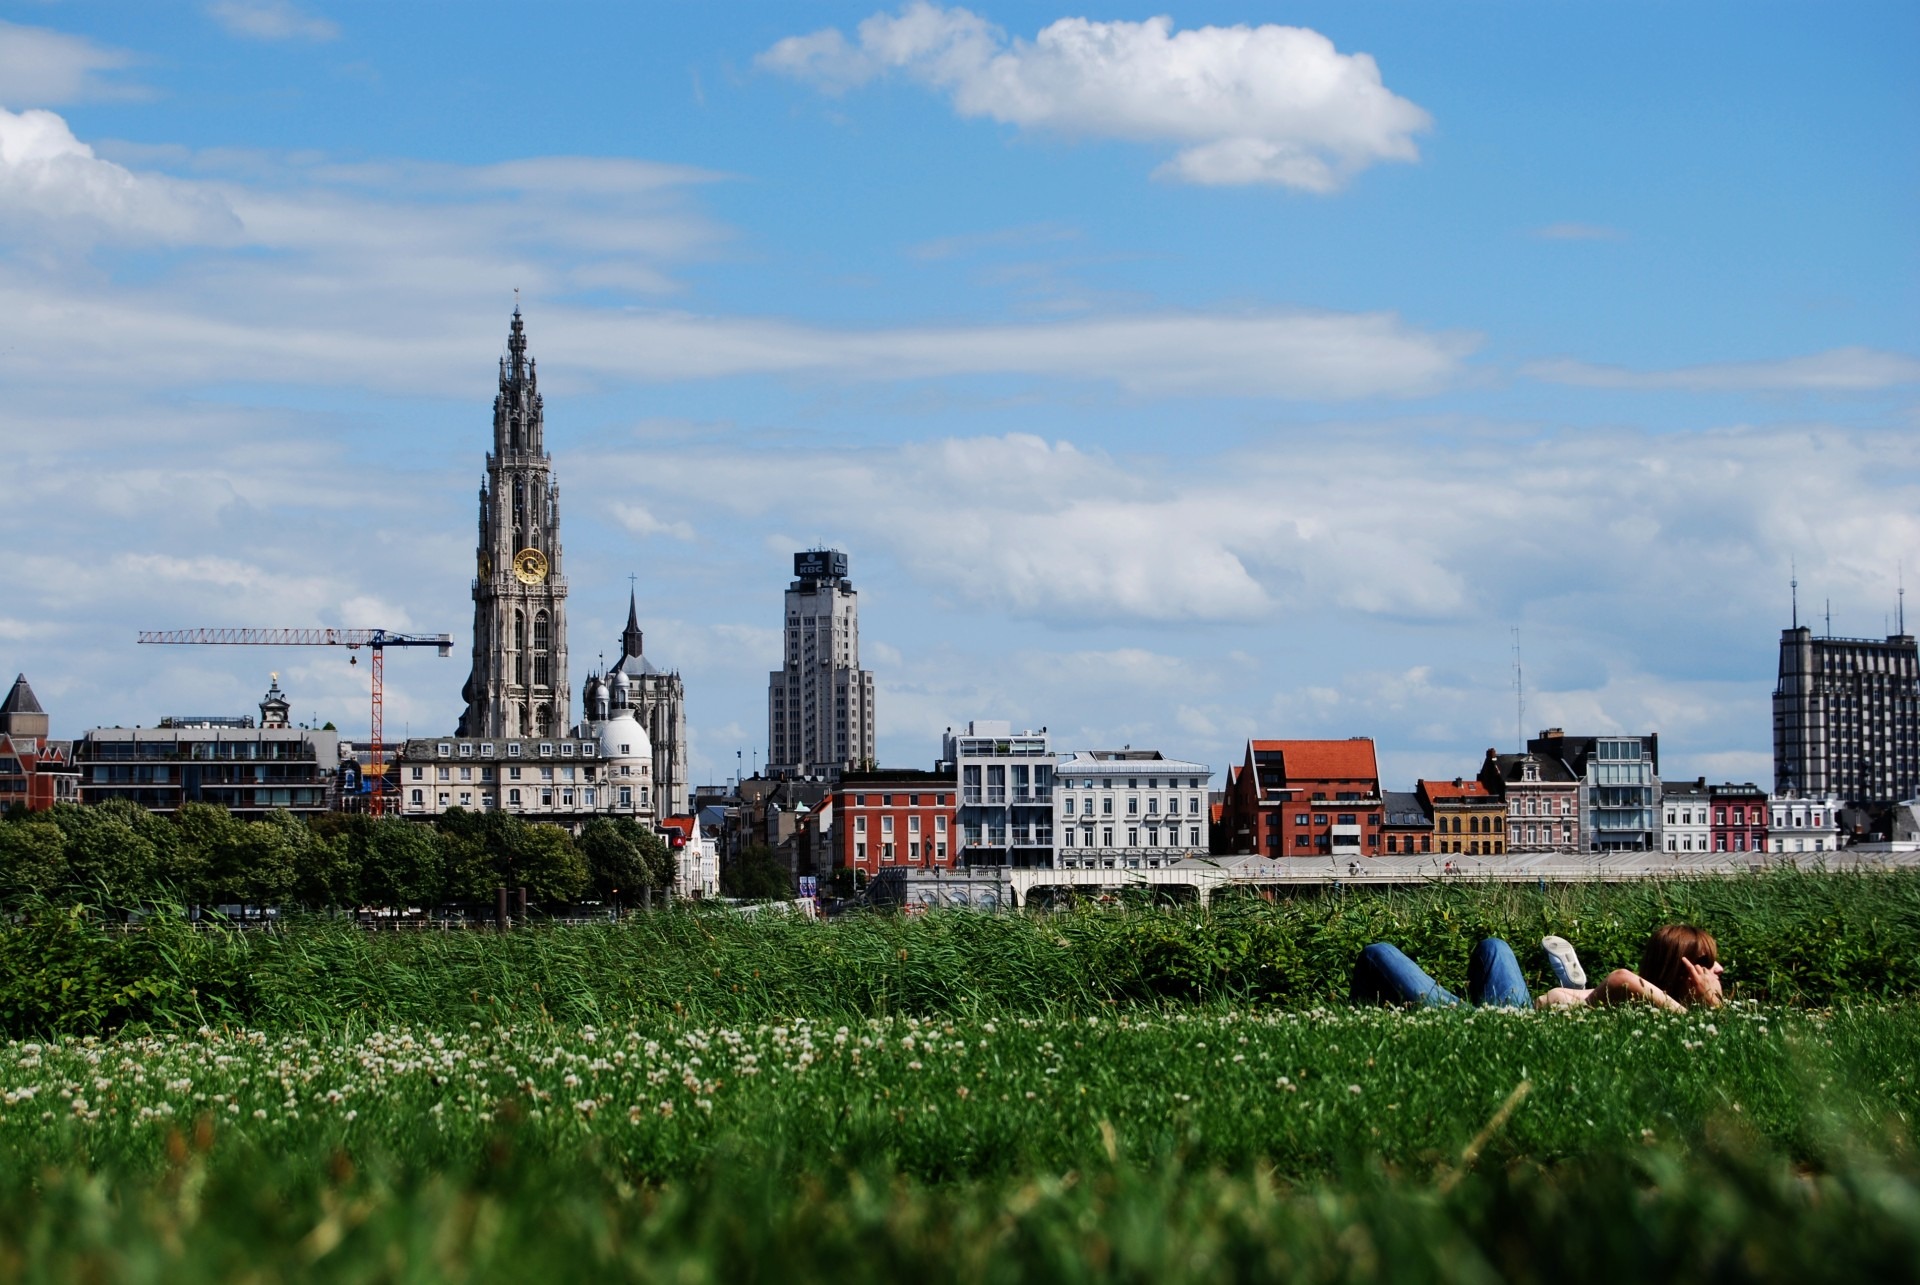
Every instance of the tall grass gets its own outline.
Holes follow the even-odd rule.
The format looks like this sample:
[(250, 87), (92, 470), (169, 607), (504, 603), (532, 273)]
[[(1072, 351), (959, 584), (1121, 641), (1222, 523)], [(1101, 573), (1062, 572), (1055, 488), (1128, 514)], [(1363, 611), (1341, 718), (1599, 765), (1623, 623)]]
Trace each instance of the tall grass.
[(1449, 988), (1464, 988), (1468, 952), (1483, 935), (1510, 939), (1536, 989), (1550, 984), (1538, 939), (1549, 932), (1572, 939), (1592, 972), (1636, 964), (1644, 937), (1662, 922), (1696, 922), (1718, 936), (1733, 992), (1759, 1001), (1812, 1004), (1920, 994), (1920, 877), (1909, 874), (1817, 874), (1780, 870), (1750, 877), (1551, 887), (1460, 884), (1225, 904), (1215, 909), (1000, 916), (951, 911), (912, 918), (861, 915), (829, 923), (688, 908), (632, 917), (618, 926), (383, 935), (320, 919), (268, 934), (195, 933), (164, 921), (122, 936), (78, 913), (48, 911), (0, 931), (0, 1028), (10, 1033), (112, 1030), (123, 1024), (227, 1022), (276, 1028), (352, 1021), (452, 1023), (532, 1015), (576, 1022), (673, 1015), (737, 1024), (804, 1014), (1099, 1013), (1121, 1006), (1179, 1003), (1314, 1004), (1343, 998), (1355, 954), (1371, 940), (1395, 941)]

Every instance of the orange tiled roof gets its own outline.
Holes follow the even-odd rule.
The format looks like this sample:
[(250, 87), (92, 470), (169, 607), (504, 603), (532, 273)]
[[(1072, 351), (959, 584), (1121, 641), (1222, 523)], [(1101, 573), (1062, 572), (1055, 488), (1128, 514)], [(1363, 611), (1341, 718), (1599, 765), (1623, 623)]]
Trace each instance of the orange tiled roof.
[(1361, 737), (1341, 740), (1256, 740), (1249, 743), (1253, 752), (1278, 752), (1282, 754), (1285, 773), (1288, 779), (1313, 779), (1378, 780), (1378, 774), (1374, 743), (1370, 738)]
[(1485, 785), (1478, 780), (1464, 779), (1456, 783), (1450, 780), (1435, 781), (1421, 780), (1417, 785), (1431, 799), (1458, 799), (1472, 801), (1485, 801), (1493, 797)]
[(685, 837), (690, 839), (693, 835), (695, 824), (694, 817), (668, 817), (660, 819), (659, 824), (662, 828), (676, 831)]

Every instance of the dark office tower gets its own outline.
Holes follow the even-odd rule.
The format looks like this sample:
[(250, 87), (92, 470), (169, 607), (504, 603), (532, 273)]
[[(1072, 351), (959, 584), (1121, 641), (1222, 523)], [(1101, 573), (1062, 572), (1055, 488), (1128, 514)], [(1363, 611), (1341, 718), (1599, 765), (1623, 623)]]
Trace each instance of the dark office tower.
[(467, 703), (458, 734), (477, 737), (564, 737), (569, 725), (565, 604), (568, 586), (562, 573), (558, 490), (544, 443), (543, 405), (518, 306), (511, 318), (507, 355), (501, 359), (494, 409), (493, 442), (479, 496), (478, 542), (473, 595), (475, 609), (472, 672), (462, 693)]
[(1814, 798), (1837, 797), (1856, 804), (1883, 804), (1920, 798), (1920, 660), (1914, 636), (1901, 632), (1879, 640), (1815, 636), (1808, 626), (1782, 631), (1777, 686), (1773, 696), (1775, 791)]
[(794, 554), (795, 578), (785, 593), (784, 668), (770, 673), (768, 767), (771, 774), (828, 774), (871, 765), (875, 758), (874, 682), (872, 673), (859, 667), (857, 594), (847, 579), (847, 556), (835, 550), (814, 550)]

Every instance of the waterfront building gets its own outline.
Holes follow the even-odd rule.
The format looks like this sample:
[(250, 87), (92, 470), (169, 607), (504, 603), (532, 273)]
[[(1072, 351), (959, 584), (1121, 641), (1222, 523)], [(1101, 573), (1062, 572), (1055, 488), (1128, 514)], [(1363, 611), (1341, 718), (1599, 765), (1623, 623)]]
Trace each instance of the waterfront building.
[(960, 851), (955, 839), (958, 827), (957, 778), (951, 770), (851, 769), (842, 772), (837, 788), (819, 809), (831, 817), (830, 832), (821, 839), (833, 849), (832, 868), (857, 871), (864, 882), (884, 869), (896, 867), (950, 870), (960, 866)]
[(969, 866), (1054, 867), (1054, 756), (1046, 729), (1014, 733), (1010, 721), (972, 720), (963, 728), (949, 727), (945, 732), (939, 772), (952, 772), (960, 787), (957, 823), (962, 864)]
[(815, 550), (794, 554), (794, 578), (785, 594), (783, 668), (770, 674), (768, 701), (768, 774), (777, 776), (830, 774), (845, 769), (873, 766), (875, 758), (874, 680), (871, 672), (860, 668), (857, 593), (847, 578), (848, 558), (835, 550)]
[(1331, 856), (1338, 857), (1375, 857), (1382, 851), (1384, 804), (1372, 738), (1358, 737), (1345, 740), (1249, 740), (1242, 768), (1233, 776), (1222, 814), (1229, 853), (1258, 853), (1270, 858)]
[(1456, 777), (1449, 781), (1419, 780), (1415, 789), (1433, 820), (1436, 851), (1455, 855), (1486, 856), (1504, 855), (1506, 851), (1506, 804), (1503, 798), (1480, 781)]
[(559, 490), (544, 443), (544, 417), (535, 361), (528, 356), (524, 324), (517, 304), (510, 322), (507, 355), (501, 359), (494, 408), (493, 441), (480, 491), (475, 577), (472, 582), (474, 617), (472, 669), (462, 694), (467, 705), (458, 725), (458, 736), (496, 741), (564, 738), (570, 723), (570, 693), (567, 680), (566, 585), (562, 561)]
[(1902, 624), (1901, 631), (1880, 640), (1815, 636), (1810, 628), (1797, 625), (1782, 632), (1777, 685), (1773, 697), (1774, 745), (1774, 793), (1816, 797), (1836, 796), (1852, 804), (1873, 806), (1920, 798), (1920, 652)]
[(1844, 801), (1835, 796), (1809, 798), (1793, 794), (1775, 794), (1769, 800), (1770, 816), (1767, 835), (1768, 852), (1779, 854), (1837, 852), (1845, 841), (1840, 814)]
[(73, 758), (80, 802), (91, 804), (122, 798), (150, 811), (172, 814), (188, 801), (219, 805), (239, 817), (254, 819), (276, 809), (311, 815), (334, 807), (341, 763), (338, 737), (335, 731), (288, 726), (285, 715), (289, 705), (276, 680), (261, 703), (261, 726), (250, 716), (179, 715), (164, 717), (155, 728), (94, 728), (74, 743)]
[(1058, 759), (1054, 767), (1054, 829), (1057, 836), (1056, 866), (1068, 869), (1127, 869), (1158, 868), (1208, 851), (1210, 769), (1206, 764), (1169, 758), (1159, 751), (1129, 749), (1080, 751)]
[(1573, 852), (1582, 850), (1579, 827), (1581, 783), (1559, 759), (1532, 753), (1502, 754), (1489, 747), (1478, 778), (1491, 791), (1503, 797), (1506, 805), (1506, 845), (1508, 853)]
[(1768, 792), (1751, 783), (1739, 784), (1728, 783), (1709, 787), (1712, 820), (1713, 852), (1718, 853), (1766, 852), (1768, 847), (1769, 799)]
[(1528, 752), (1558, 761), (1580, 784), (1578, 834), (1589, 851), (1648, 851), (1658, 849), (1659, 811), (1658, 734), (1632, 735), (1568, 736), (1559, 728), (1550, 728), (1528, 742)]
[(1698, 854), (1712, 851), (1711, 794), (1703, 777), (1694, 782), (1663, 782), (1661, 807), (1662, 823), (1662, 841), (1665, 852), (1681, 854)]
[(1383, 791), (1383, 851), (1389, 855), (1429, 853), (1435, 851), (1435, 820), (1417, 791)]

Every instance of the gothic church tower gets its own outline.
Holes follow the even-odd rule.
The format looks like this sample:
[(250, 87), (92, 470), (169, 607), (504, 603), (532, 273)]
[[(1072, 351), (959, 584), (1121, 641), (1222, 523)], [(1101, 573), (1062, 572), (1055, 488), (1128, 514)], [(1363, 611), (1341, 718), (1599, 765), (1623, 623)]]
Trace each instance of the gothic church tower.
[(558, 490), (544, 445), (543, 409), (534, 362), (527, 355), (523, 322), (517, 303), (511, 321), (507, 355), (501, 361), (494, 408), (493, 447), (486, 460), (486, 476), (480, 489), (472, 671), (463, 692), (467, 705), (457, 732), (463, 736), (526, 737), (565, 736), (570, 722), (565, 611), (567, 587), (562, 571)]

